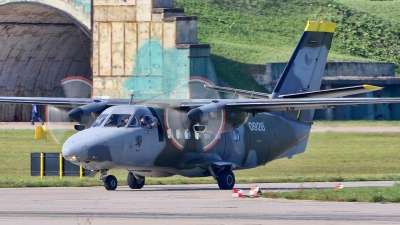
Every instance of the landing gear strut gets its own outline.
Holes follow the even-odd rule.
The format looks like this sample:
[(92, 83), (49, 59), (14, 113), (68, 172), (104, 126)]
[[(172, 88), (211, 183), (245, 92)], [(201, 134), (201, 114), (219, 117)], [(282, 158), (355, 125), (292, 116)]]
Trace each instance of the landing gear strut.
[(140, 189), (144, 186), (145, 182), (145, 177), (140, 176), (132, 173), (133, 172), (128, 172), (127, 180), (128, 186), (132, 189)]
[(227, 167), (223, 166), (223, 167), (214, 168), (210, 166), (209, 169), (209, 171), (214, 178), (216, 180), (217, 180), (219, 188), (223, 190), (232, 190), (235, 184), (235, 177), (232, 171), (231, 172), (231, 167)]
[(101, 170), (100, 181), (101, 179), (104, 183), (104, 186), (106, 190), (115, 190), (117, 187), (118, 183), (116, 177), (112, 175), (107, 175), (108, 170)]

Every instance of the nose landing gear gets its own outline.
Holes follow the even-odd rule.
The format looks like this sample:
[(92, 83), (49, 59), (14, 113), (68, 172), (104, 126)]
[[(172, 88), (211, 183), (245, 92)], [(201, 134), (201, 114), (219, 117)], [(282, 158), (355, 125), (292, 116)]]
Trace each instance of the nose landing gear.
[(104, 183), (104, 186), (106, 190), (116, 190), (116, 189), (118, 185), (117, 178), (115, 176), (111, 175), (108, 175), (107, 177), (107, 171), (109, 170), (101, 170), (100, 181), (101, 179)]

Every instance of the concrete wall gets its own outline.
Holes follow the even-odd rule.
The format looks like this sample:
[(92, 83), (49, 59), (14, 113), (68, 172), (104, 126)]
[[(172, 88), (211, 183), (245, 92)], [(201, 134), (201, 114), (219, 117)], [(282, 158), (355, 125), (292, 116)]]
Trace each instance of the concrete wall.
[[(91, 41), (89, 36), (90, 30), (90, 1), (77, 0), (73, 1), (57, 0), (32, 0), (28, 1), (18, 0), (2, 0), (0, 4), (0, 41), (1, 45), (0, 58), (0, 96), (61, 97), (65, 96), (60, 83), (62, 79), (77, 75), (91, 79), (90, 56)], [(24, 121), (30, 120), (30, 105), (0, 105), (0, 121), (13, 121), (14, 115)]]
[(324, 77), (335, 76), (358, 76), (362, 77), (387, 76), (395, 76), (395, 66), (393, 63), (375, 62), (330, 62), (326, 64), (324, 73)]
[[(314, 117), (315, 120), (400, 120), (400, 104), (374, 104), (372, 105), (346, 106), (338, 106), (332, 109), (324, 110), (316, 110)], [(387, 85), (384, 89), (364, 94), (356, 95), (350, 97), (369, 97), (367, 98), (376, 97), (400, 97), (400, 91), (397, 85)], [(344, 86), (332, 86), (332, 88), (338, 88)]]
[[(80, 27), (88, 34), (91, 29), (91, 0), (0, 0), (0, 7), (10, 4), (12, 5), (19, 4), (25, 5), (27, 4), (32, 5), (36, 5), (44, 7), (56, 11), (75, 23)], [(28, 17), (33, 10), (28, 10), (27, 15)], [(3, 16), (1, 22), (5, 22), (4, 17)], [(13, 13), (11, 12), (6, 15)]]
[[(393, 63), (367, 62), (327, 62), (324, 72), (324, 78), (331, 77), (347, 77), (351, 76), (364, 77), (389, 76), (395, 76), (395, 66)], [(282, 62), (282, 63), (266, 63), (266, 69), (264, 74), (256, 74), (252, 76), (258, 83), (266, 88), (271, 93), (276, 84), (281, 74), (286, 66), (286, 63)]]
[(122, 1), (117, 0), (112, 2), (106, 1), (95, 1), (93, 7), (93, 72), (94, 96), (109, 96), (113, 98), (128, 98), (133, 91), (135, 98), (143, 99), (154, 98), (181, 98), (214, 97), (218, 93), (203, 90), (199, 92), (197, 86), (205, 82), (213, 84), (217, 82), (215, 73), (210, 56), (210, 45), (202, 45), (197, 43), (197, 17), (183, 16), (183, 9), (164, 8), (173, 6), (173, 1), (142, 0)]
[[(370, 93), (350, 97), (400, 97), (400, 93), (399, 89), (400, 81), (400, 77), (394, 77), (395, 73), (395, 65), (392, 63), (378, 63), (350, 62), (328, 62), (325, 67), (323, 80), (321, 89), (328, 89), (367, 84), (381, 86), (385, 88), (382, 90)], [(377, 104), (375, 105), (345, 106), (339, 106), (332, 109), (322, 110), (317, 110), (313, 119), (320, 120), (400, 120), (400, 106), (397, 104)], [(253, 75), (254, 79), (261, 85), (262, 85), (270, 92), (272, 92), (287, 63), (267, 63), (265, 73)]]

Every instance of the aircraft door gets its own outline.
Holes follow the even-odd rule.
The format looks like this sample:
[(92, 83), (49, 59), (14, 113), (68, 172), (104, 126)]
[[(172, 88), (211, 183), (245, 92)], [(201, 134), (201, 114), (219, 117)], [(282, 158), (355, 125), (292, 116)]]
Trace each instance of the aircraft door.
[(223, 160), (236, 163), (236, 164), (241, 165), (242, 165), (245, 155), (246, 157), (245, 144), (244, 127), (243, 125), (226, 133), (223, 134), (226, 136), (226, 144), (225, 153), (223, 159)]
[(158, 134), (156, 128), (150, 128), (152, 129), (140, 127), (134, 132), (127, 137), (129, 144), (130, 149), (132, 152), (132, 161), (133, 165), (138, 166), (153, 166), (156, 158), (162, 149), (160, 142), (158, 142)]
[(246, 155), (244, 163), (244, 167), (254, 167), (258, 165), (265, 164), (269, 153), (270, 145), (270, 139), (269, 135), (268, 128), (270, 128), (267, 118), (263, 118), (260, 114), (255, 117), (249, 118), (248, 122), (244, 124), (246, 143)]
[(160, 139), (158, 126), (160, 126), (156, 118), (150, 115), (142, 115), (139, 119), (133, 118), (131, 124), (133, 120), (137, 120), (137, 124), (134, 126), (127, 126), (127, 131), (124, 137), (125, 141), (124, 154), (122, 158), (123, 164), (134, 166), (154, 166), (154, 162), (162, 150), (165, 146), (165, 141), (161, 141)]

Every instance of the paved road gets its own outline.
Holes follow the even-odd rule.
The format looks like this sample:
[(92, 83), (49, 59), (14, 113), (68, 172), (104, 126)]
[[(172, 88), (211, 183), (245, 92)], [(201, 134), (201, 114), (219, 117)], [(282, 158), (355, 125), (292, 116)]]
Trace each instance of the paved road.
[[(183, 224), (400, 224), (400, 204), (340, 203), (305, 201), (294, 201), (259, 198), (231, 198), (232, 191), (220, 190), (214, 185), (171, 185), (157, 186), (146, 186), (141, 190), (131, 190), (127, 187), (120, 187), (115, 191), (107, 191), (102, 187), (70, 188), (34, 188), (0, 189), (0, 224), (39, 224), (43, 225), (52, 224), (62, 225), (71, 224), (172, 224), (176, 225)], [(273, 190), (286, 189), (298, 189), (300, 185), (304, 188), (314, 188), (333, 187), (335, 183), (296, 183), (294, 184), (260, 184), (260, 188)], [(344, 187), (359, 186), (390, 186), (395, 182), (358, 182), (356, 183), (343, 183)], [(246, 194), (251, 185), (236, 184), (236, 188), (243, 188)]]

